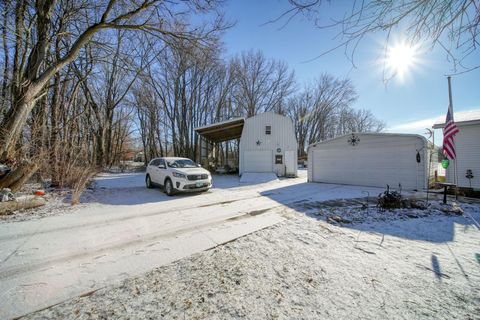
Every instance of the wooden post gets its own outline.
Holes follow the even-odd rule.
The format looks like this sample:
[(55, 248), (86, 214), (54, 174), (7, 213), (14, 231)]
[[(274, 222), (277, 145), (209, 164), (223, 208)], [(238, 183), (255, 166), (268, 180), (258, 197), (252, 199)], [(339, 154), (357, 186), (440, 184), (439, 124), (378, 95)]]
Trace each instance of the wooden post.
[(224, 168), (226, 164), (227, 168), (229, 168), (228, 158), (229, 148), (229, 141), (224, 142), (226, 143), (226, 146), (225, 151), (226, 149), (225, 163)]

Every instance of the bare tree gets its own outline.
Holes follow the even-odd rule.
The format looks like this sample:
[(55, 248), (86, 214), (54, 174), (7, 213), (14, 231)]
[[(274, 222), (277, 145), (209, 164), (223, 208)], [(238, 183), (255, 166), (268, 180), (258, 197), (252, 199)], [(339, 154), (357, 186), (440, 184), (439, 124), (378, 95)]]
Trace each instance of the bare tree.
[(299, 156), (306, 156), (306, 147), (310, 144), (340, 135), (352, 132), (360, 132), (379, 131), (383, 130), (384, 124), (375, 118), (371, 112), (367, 110), (356, 110), (351, 107), (357, 98), (357, 94), (353, 85), (349, 79), (337, 79), (330, 75), (324, 74), (317, 79), (313, 84), (307, 86), (289, 100), (289, 106), (288, 113), (294, 122), (295, 132), (298, 142)]
[(235, 100), (237, 104), (243, 111), (249, 117), (261, 112), (272, 111), (283, 111), (286, 99), (293, 92), (294, 78), (294, 73), (289, 70), (286, 63), (266, 58), (261, 51), (249, 51), (243, 53), (233, 61), (236, 68), (236, 76), (237, 80), (235, 96)]
[[(195, 24), (188, 25), (180, 19), (195, 13), (216, 12), (217, 1), (203, 0), (179, 1), (144, 0), (138, 1), (96, 0), (69, 1), (43, 0), (34, 1), (18, 0), (5, 2), (2, 7), (2, 35), (8, 34), (12, 36), (11, 50), (3, 50), (3, 61), (12, 61), (11, 77), (3, 76), (10, 79), (11, 97), (9, 105), (0, 123), (0, 161), (12, 164), (15, 167), (19, 157), (17, 145), (22, 144), (21, 137), (33, 110), (44, 95), (48, 93), (48, 86), (58, 73), (76, 60), (88, 44), (92, 42), (100, 32), (110, 29), (124, 29), (130, 31), (141, 31), (156, 37), (158, 41), (168, 44), (177, 39), (194, 42), (199, 45), (209, 44), (210, 34), (223, 28), (223, 18), (219, 13), (208, 26)], [(53, 42), (55, 54), (50, 54)], [(9, 24), (10, 15), (14, 23)], [(13, 51), (13, 59), (8, 58)], [(5, 100), (2, 95), (2, 105)], [(33, 170), (33, 165), (28, 170)]]
[(358, 1), (352, 2), (351, 9), (347, 11), (340, 17), (324, 17), (324, 6), (329, 5), (335, 6), (330, 1), (314, 0), (288, 0), (292, 8), (273, 21), (278, 21), (284, 19), (288, 22), (297, 15), (304, 15), (314, 22), (318, 28), (334, 28), (339, 31), (338, 36), (340, 43), (321, 55), (325, 54), (341, 47), (345, 48), (345, 53), (353, 60), (356, 47), (366, 35), (378, 32), (384, 32), (387, 46), (392, 33), (399, 28), (410, 44), (424, 42), (431, 48), (439, 46), (444, 50), (453, 64), (454, 71), (460, 68), (462, 72), (469, 71), (480, 67), (478, 63), (474, 65), (464, 65), (465, 59), (477, 50), (480, 19), (480, 5), (478, 1), (474, 0), (435, 1), (429, 0), (390, 0), (386, 1), (380, 0)]

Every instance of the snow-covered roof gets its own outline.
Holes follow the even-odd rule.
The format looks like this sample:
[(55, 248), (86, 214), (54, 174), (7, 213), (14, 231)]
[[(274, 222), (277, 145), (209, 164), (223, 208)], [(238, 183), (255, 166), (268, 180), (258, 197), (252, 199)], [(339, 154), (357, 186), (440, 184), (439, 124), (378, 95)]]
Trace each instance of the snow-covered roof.
[[(454, 112), (454, 120), (456, 124), (473, 124), (480, 123), (480, 109), (476, 109), (472, 110), (459, 112)], [(435, 129), (444, 127), (445, 121), (445, 116), (442, 116), (436, 120), (433, 126)]]
[(240, 121), (244, 121), (246, 119), (243, 117), (236, 117), (238, 118), (234, 118), (222, 121), (199, 127), (197, 127), (193, 130), (197, 130), (196, 131), (205, 129), (217, 126), (225, 125), (233, 123)]

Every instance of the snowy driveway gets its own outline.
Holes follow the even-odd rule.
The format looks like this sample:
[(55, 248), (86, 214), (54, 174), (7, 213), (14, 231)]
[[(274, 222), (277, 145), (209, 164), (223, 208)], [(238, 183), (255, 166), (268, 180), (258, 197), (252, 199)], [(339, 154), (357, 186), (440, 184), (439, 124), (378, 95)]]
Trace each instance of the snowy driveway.
[(141, 274), (160, 265), (164, 265), (197, 252), (203, 251), (279, 222), (285, 219), (282, 214), (288, 204), (308, 199), (323, 200), (338, 198), (361, 197), (364, 190), (370, 190), (374, 194), (379, 189), (321, 184), (307, 184), (304, 177), (253, 185), (240, 185), (237, 177), (219, 177), (215, 179), (214, 188), (209, 192), (201, 194), (181, 195), (171, 198), (166, 196), (158, 189), (148, 190), (143, 187), (143, 174), (125, 174), (121, 175), (104, 175), (97, 180), (97, 190), (86, 197), (87, 204), (80, 207), (70, 214), (55, 215), (39, 219), (0, 224), (0, 319), (11, 318), (57, 303), (74, 296), (87, 293), (125, 278)]

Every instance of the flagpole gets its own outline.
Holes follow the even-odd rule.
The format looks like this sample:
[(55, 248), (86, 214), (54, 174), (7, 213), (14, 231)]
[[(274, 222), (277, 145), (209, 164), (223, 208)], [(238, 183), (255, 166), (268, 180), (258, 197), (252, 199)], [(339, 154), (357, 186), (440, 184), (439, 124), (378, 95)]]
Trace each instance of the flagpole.
[[(454, 175), (455, 193), (455, 197), (457, 201), (458, 199), (458, 180), (457, 163), (458, 155), (456, 155), (454, 161)], [(447, 76), (448, 83), (449, 103), (450, 108), (452, 113), (452, 119), (454, 119), (453, 110), (452, 92), (451, 87), (451, 76)]]

